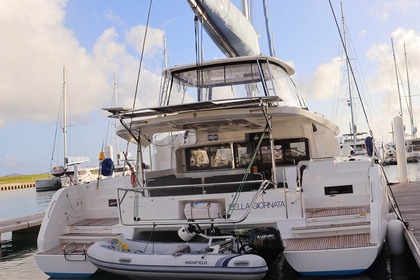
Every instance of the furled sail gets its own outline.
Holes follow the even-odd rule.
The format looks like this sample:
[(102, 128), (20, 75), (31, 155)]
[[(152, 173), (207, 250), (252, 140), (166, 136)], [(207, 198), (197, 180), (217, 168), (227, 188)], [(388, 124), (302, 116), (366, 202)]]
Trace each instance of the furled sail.
[(201, 20), (206, 31), (222, 52), (228, 57), (239, 56), (245, 56), (260, 55), (260, 50), (258, 40), (258, 35), (254, 28), (250, 22), (235, 5), (228, 0), (187, 0), (194, 12)]

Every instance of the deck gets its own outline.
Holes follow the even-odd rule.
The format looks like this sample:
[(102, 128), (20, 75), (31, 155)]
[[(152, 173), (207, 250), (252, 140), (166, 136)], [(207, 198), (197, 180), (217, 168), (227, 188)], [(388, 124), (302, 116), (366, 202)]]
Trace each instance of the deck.
[(370, 243), (370, 234), (353, 234), (351, 235), (329, 236), (325, 237), (305, 238), (300, 238), (286, 239), (285, 242), (286, 251), (296, 251), (319, 250), (328, 250), (350, 248), (364, 247), (373, 246), (377, 245)]
[(6, 220), (0, 221), (0, 235), (3, 233), (9, 232), (22, 231), (32, 231), (37, 232), (42, 222), (44, 215), (44, 211), (39, 213), (25, 216)]
[(88, 218), (68, 226), (69, 232), (61, 235), (60, 239), (62, 243), (48, 251), (39, 253), (42, 255), (65, 255), (85, 256), (87, 248), (95, 241), (102, 238), (118, 238), (122, 235), (119, 233), (112, 233), (112, 227), (120, 222), (118, 218)]
[(408, 227), (404, 231), (405, 238), (419, 267), (420, 267), (420, 202), (420, 181), (402, 184), (402, 183), (392, 185), (391, 188), (403, 219), (408, 223)]

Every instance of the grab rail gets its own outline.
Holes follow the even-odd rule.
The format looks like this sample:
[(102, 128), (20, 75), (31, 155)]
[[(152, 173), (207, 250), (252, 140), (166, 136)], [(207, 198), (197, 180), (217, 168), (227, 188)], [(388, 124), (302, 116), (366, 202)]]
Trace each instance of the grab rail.
[[(87, 248), (93, 244), (95, 242), (88, 243), (83, 245), (83, 249), (82, 247), (81, 250), (75, 242), (71, 242), (66, 244), (63, 246), (63, 254), (66, 261), (85, 261), (87, 258)], [(83, 259), (70, 259), (66, 257), (71, 255), (73, 256), (75, 255), (79, 256), (83, 256)]]
[[(119, 218), (122, 225), (128, 226), (147, 225), (151, 225), (155, 226), (160, 225), (174, 225), (197, 224), (198, 222), (201, 224), (234, 224), (239, 223), (243, 221), (247, 218), (249, 214), (253, 207), (249, 207), (241, 218), (234, 220), (228, 220), (230, 217), (207, 218), (193, 220), (189, 219), (169, 220), (139, 220), (132, 223), (128, 223), (124, 222), (121, 211), (121, 207), (118, 207), (119, 211)], [(258, 197), (263, 194), (269, 185), (273, 185), (273, 182), (268, 180), (264, 180), (261, 184), (258, 190), (257, 190), (250, 203), (250, 205), (254, 204)], [(138, 193), (143, 191), (139, 190), (118, 188), (117, 191), (117, 195), (119, 206), (124, 201), (128, 192)], [(198, 184), (201, 185), (207, 185), (205, 184)], [(120, 196), (121, 191), (123, 194)]]

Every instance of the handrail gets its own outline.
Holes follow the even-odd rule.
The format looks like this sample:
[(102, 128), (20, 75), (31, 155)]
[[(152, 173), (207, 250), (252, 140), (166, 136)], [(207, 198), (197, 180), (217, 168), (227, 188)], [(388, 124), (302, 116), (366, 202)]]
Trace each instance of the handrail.
[[(118, 207), (119, 211), (119, 215), (120, 223), (125, 226), (151, 225), (155, 226), (162, 225), (174, 225), (197, 224), (207, 224), (211, 225), (216, 223), (219, 224), (234, 224), (239, 223), (243, 221), (247, 218), (249, 214), (253, 207), (249, 207), (241, 218), (234, 220), (229, 220), (228, 221), (229, 217), (223, 218), (216, 218), (200, 219), (192, 220), (188, 219), (170, 220), (140, 220), (133, 223), (125, 223), (122, 218), (121, 207)], [(258, 197), (263, 194), (268, 186), (274, 183), (269, 180), (264, 180), (261, 184), (258, 190), (257, 190), (250, 203), (251, 205), (254, 204)], [(128, 192), (142, 192), (137, 190), (132, 189), (128, 189), (118, 188), (117, 191), (118, 202), (120, 206)], [(120, 199), (120, 194), (121, 190), (123, 193), (123, 199)], [(200, 185), (207, 185), (205, 184), (197, 184)], [(223, 183), (216, 183), (219, 184), (225, 184)]]
[(185, 187), (194, 188), (208, 187), (210, 188), (218, 186), (228, 185), (239, 184), (249, 184), (262, 183), (265, 181), (263, 180), (251, 180), (249, 181), (241, 181), (221, 182), (210, 183), (192, 184), (175, 185), (159, 186), (146, 186), (141, 189), (144, 190), (153, 190), (166, 189), (170, 189), (187, 188)]
[[(66, 261), (86, 261), (87, 253), (87, 248), (93, 244), (95, 242), (91, 242), (86, 244), (85, 243), (82, 249), (79, 249), (76, 243), (75, 242), (71, 242), (64, 245), (63, 246), (63, 254)], [(66, 257), (70, 255), (73, 256), (83, 256), (83, 258), (81, 259), (70, 259)]]

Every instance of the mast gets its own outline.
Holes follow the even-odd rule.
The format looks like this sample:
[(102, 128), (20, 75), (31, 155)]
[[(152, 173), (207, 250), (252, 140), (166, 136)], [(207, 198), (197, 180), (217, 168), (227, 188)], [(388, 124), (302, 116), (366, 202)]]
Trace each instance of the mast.
[(399, 80), (397, 66), (396, 58), (395, 53), (393, 39), (391, 38), (392, 49), (393, 53), (394, 65), (396, 77), (398, 93), (399, 100), (400, 112), (400, 116), (403, 117), (402, 104), (401, 100), (401, 96), (399, 84)]
[(413, 112), (412, 108), (412, 104), (411, 93), (409, 76), (408, 69), (407, 55), (406, 50), (406, 46), (404, 42), (404, 52), (405, 58), (406, 74), (408, 91), (409, 105), (409, 114), (410, 118), (411, 130), (412, 138), (415, 139), (416, 137), (417, 128), (414, 125)]
[[(348, 84), (349, 100), (350, 104), (351, 122), (351, 132), (353, 140), (353, 147), (357, 146), (356, 145), (356, 134), (357, 130), (354, 119), (353, 101), (352, 94), (352, 89), (350, 81), (351, 81), (350, 76), (350, 63), (349, 58), (346, 54), (346, 62), (347, 78)], [(345, 53), (348, 53), (347, 48), (347, 40), (346, 35), (345, 20), (342, 2), (340, 2), (341, 7), (342, 19), (343, 33), (344, 49)]]
[[(117, 108), (117, 88), (116, 75), (114, 72), (114, 79), (113, 90), (114, 108)], [(116, 155), (117, 165), (121, 164), (120, 163), (120, 158), (118, 144), (118, 137), (115, 132), (115, 145)], [(117, 121), (114, 117), (114, 130), (116, 133), (117, 129)]]
[(269, 20), (268, 16), (266, 0), (263, 0), (263, 8), (265, 20), (266, 30), (268, 43), (270, 55), (274, 57), (276, 55), (275, 53), (275, 49), (274, 49), (271, 37), (271, 33), (269, 25)]
[(67, 96), (66, 89), (66, 69), (64, 65), (63, 68), (63, 142), (64, 148), (63, 146), (64, 158), (64, 168), (66, 171), (67, 167), (67, 161), (68, 163), (67, 154), (67, 136), (66, 138), (67, 132), (67, 128), (66, 109), (66, 100)]

